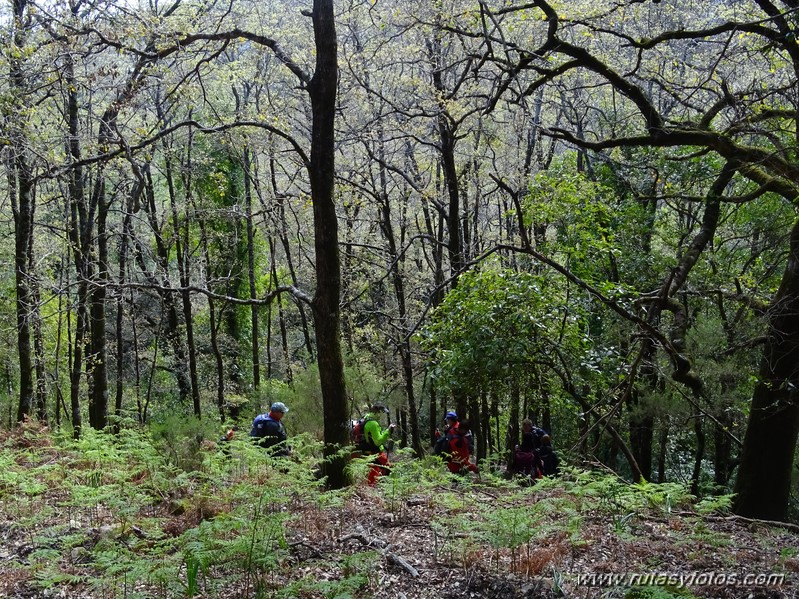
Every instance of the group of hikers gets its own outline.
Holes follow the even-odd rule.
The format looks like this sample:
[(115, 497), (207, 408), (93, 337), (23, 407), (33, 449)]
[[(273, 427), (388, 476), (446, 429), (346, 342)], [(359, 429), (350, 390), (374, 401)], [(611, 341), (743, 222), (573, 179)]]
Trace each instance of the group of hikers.
[(524, 419), (522, 423), (522, 435), (521, 444), (515, 446), (511, 466), (512, 471), (535, 479), (547, 476), (553, 476), (559, 474), (559, 456), (553, 449), (550, 436), (542, 429), (538, 427), (529, 419)]
[[(374, 404), (362, 418), (352, 422), (351, 439), (355, 449), (352, 456), (367, 458), (369, 462), (367, 481), (370, 486), (375, 485), (379, 477), (389, 473), (391, 465), (388, 456), (391, 443), (391, 435), (397, 425), (390, 423), (384, 428), (380, 422), (381, 416), (390, 414), (388, 408), (380, 404)], [(508, 470), (513, 474), (534, 479), (559, 474), (559, 457), (553, 449), (550, 436), (529, 419), (522, 421), (521, 443), (515, 446)], [(441, 457), (450, 472), (456, 474), (479, 473), (479, 469), (472, 459), (474, 452), (474, 439), (469, 421), (459, 419), (456, 412), (448, 411), (444, 418), (444, 430), (435, 429), (434, 454)], [(249, 435), (275, 456), (290, 456), (291, 449), (287, 442), (288, 437), (282, 419), (289, 410), (283, 402), (276, 402), (271, 405), (268, 413), (256, 415)], [(229, 440), (229, 432), (223, 439)]]

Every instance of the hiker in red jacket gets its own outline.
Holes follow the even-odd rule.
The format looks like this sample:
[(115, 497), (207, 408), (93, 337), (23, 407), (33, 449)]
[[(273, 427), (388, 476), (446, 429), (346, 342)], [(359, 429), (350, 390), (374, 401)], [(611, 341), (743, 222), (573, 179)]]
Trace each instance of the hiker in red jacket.
[(449, 434), (449, 442), (446, 450), (447, 460), (447, 466), (451, 473), (459, 474), (469, 472), (479, 473), (477, 466), (470, 461), (470, 423), (466, 420), (461, 420), (457, 426), (451, 428)]
[(449, 435), (458, 428), (459, 424), (457, 413), (453, 411), (448, 411), (445, 416), (444, 421), (446, 425), (445, 429), (443, 433), (438, 432), (437, 436), (445, 436)]

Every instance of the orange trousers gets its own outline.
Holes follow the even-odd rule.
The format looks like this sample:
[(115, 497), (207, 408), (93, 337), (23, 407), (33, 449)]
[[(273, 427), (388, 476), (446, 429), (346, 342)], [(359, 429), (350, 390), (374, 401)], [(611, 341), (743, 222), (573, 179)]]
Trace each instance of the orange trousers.
[(372, 463), (369, 468), (367, 479), (367, 481), (370, 486), (374, 486), (380, 476), (388, 474), (390, 466), (386, 452), (381, 452), (376, 454)]

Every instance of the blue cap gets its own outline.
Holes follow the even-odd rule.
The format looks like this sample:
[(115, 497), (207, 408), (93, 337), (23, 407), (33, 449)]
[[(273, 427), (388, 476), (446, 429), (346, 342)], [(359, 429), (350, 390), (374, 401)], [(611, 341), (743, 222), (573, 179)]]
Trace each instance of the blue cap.
[(275, 412), (281, 412), (285, 414), (290, 410), (288, 408), (284, 403), (280, 402), (276, 402), (271, 405), (270, 410), (270, 411)]
[(453, 411), (446, 412), (445, 419), (452, 419), (457, 420), (458, 418), (457, 413)]

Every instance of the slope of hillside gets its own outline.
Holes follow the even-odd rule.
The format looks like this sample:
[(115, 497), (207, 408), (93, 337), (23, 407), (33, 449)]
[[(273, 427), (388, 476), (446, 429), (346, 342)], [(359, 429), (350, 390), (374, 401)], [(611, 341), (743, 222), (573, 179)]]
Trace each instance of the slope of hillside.
[[(794, 526), (743, 520), (724, 513), (729, 497), (697, 502), (679, 485), (629, 485), (610, 474), (569, 469), (562, 477), (528, 486), (484, 473), (480, 478), (453, 478), (433, 459), (418, 461), (399, 456), (394, 471), (374, 488), (359, 483), (342, 492), (323, 492), (315, 477), (314, 444), (297, 440), (292, 460), (272, 460), (243, 440), (223, 449), (198, 439), (154, 442), (149, 436), (127, 430), (118, 438), (89, 432), (79, 443), (56, 437), (44, 430), (28, 427), (7, 434), (0, 450), (0, 597), (115, 597), (309, 597), (504, 598), (597, 597), (634, 599), (679, 597), (768, 598), (793, 597), (799, 561), (799, 534)], [(362, 481), (365, 465), (355, 463), (354, 475)]]

